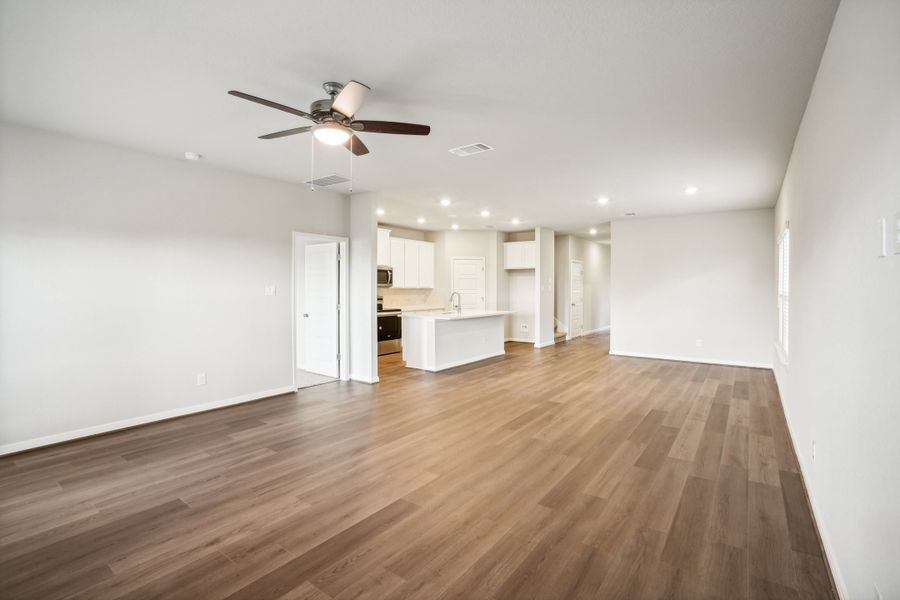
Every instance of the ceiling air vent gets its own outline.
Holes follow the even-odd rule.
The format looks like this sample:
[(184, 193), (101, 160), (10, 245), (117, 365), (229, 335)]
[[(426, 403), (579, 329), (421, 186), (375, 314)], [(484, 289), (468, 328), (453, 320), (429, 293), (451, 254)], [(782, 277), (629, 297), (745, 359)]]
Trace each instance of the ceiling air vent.
[(449, 152), (457, 156), (461, 156), (462, 157), (489, 151), (495, 148), (483, 143), (475, 143), (468, 145), (462, 146), (450, 149)]
[(335, 174), (334, 174), (319, 178), (309, 181), (304, 182), (318, 187), (324, 187), (338, 184), (343, 183), (350, 181), (349, 179)]

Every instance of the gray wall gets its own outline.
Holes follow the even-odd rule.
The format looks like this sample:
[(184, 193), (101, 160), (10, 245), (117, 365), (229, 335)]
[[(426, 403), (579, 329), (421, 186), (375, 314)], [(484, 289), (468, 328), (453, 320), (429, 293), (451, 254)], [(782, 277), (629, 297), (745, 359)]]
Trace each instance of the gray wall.
[[(151, 415), (166, 416), (204, 406), (288, 389), (292, 384), (291, 231), (348, 235), (348, 200), (342, 195), (321, 191), (312, 194), (299, 186), (209, 167), (201, 163), (170, 159), (4, 123), (0, 132), (0, 452), (102, 430), (106, 425), (129, 425)], [(206, 386), (195, 385), (197, 372), (207, 373)], [(264, 296), (265, 285), (277, 285), (276, 296)]]
[(840, 4), (796, 143), (776, 209), (775, 236), (790, 222), (791, 252), (790, 352), (785, 365), (775, 353), (775, 373), (811, 500), (829, 558), (845, 598), (873, 598), (876, 584), (885, 598), (900, 598), (900, 470), (900, 436), (896, 433), (900, 417), (900, 253), (881, 258), (881, 218), (890, 223), (900, 210), (900, 1), (845, 0)]

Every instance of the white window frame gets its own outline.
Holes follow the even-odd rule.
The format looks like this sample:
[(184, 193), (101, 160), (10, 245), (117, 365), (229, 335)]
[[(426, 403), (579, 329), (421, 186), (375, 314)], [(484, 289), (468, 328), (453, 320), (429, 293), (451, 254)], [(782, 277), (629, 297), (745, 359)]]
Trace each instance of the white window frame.
[(778, 310), (778, 337), (777, 344), (785, 365), (789, 358), (790, 335), (790, 229), (787, 225), (779, 237), (777, 246), (778, 266), (777, 306)]

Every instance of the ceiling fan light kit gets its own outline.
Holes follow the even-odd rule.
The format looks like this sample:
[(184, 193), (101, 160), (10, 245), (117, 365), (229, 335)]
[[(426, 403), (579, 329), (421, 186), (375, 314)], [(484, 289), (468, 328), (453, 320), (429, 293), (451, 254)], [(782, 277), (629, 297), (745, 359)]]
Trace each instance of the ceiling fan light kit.
[(231, 95), (298, 116), (313, 122), (312, 126), (298, 127), (260, 136), (260, 139), (275, 139), (312, 131), (316, 139), (331, 145), (343, 145), (356, 156), (366, 155), (370, 152), (357, 133), (374, 133), (424, 136), (430, 134), (430, 127), (426, 125), (386, 121), (358, 120), (354, 118), (371, 88), (357, 81), (350, 81), (345, 85), (335, 82), (325, 82), (323, 88), (330, 98), (317, 100), (311, 103), (309, 112), (304, 111), (242, 92), (234, 90), (227, 92)]
[(327, 123), (320, 125), (313, 126), (313, 135), (320, 141), (329, 145), (339, 145), (343, 144), (349, 140), (352, 134), (348, 129), (336, 123)]

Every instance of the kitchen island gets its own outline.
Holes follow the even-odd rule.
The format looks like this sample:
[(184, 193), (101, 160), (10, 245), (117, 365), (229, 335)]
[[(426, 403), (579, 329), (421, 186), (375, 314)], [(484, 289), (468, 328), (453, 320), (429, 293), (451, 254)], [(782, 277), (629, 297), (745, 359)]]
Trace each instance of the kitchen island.
[(402, 355), (407, 367), (435, 372), (505, 354), (505, 317), (511, 311), (480, 311), (476, 312), (433, 311), (429, 312), (402, 312)]

